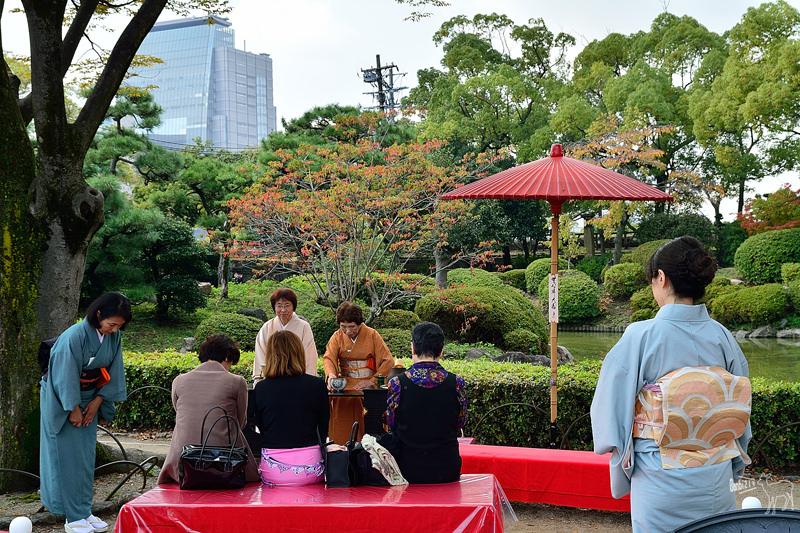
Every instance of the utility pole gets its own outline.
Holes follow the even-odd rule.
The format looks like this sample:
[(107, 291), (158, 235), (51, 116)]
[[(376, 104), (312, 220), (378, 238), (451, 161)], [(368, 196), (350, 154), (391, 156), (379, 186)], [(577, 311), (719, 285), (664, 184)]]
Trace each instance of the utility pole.
[[(363, 81), (375, 87), (377, 90), (364, 93), (372, 95), (378, 102), (377, 109), (383, 112), (390, 118), (393, 110), (399, 107), (399, 103), (394, 95), (401, 90), (407, 89), (409, 87), (395, 87), (395, 81), (394, 70), (399, 69), (395, 64), (381, 66), (380, 55), (376, 54), (376, 67), (367, 69), (361, 69)], [(397, 72), (399, 77), (404, 76), (406, 74)]]

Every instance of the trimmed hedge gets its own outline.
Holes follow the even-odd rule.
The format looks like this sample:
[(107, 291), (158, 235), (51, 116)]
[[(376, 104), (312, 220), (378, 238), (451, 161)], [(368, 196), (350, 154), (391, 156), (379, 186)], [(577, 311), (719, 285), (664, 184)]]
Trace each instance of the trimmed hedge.
[(538, 354), (537, 350), (540, 345), (540, 340), (538, 336), (530, 330), (524, 329), (517, 329), (507, 333), (504, 337), (504, 345), (508, 351), (516, 351), (531, 355), (532, 354)]
[(592, 256), (587, 256), (578, 261), (575, 268), (589, 275), (594, 281), (599, 283), (602, 279), (602, 274), (604, 269), (608, 264), (609, 260), (614, 256), (610, 253)]
[(472, 269), (468, 268), (457, 268), (447, 272), (448, 287), (462, 286), (473, 287), (501, 287), (505, 284), (496, 273), (476, 268)]
[(714, 225), (709, 219), (700, 213), (692, 212), (682, 213), (654, 213), (644, 218), (639, 224), (634, 233), (639, 242), (643, 243), (650, 242), (666, 238), (671, 239), (686, 235), (690, 235), (698, 239), (707, 250), (714, 244)]
[(421, 321), (420, 317), (412, 311), (396, 309), (388, 309), (383, 311), (375, 322), (372, 327), (376, 329), (402, 329), (410, 331), (415, 325)]
[[(447, 360), (444, 366), (464, 378), (469, 405), (469, 416), (464, 434), (477, 437), (478, 443), (548, 448), (549, 439), (549, 393), (550, 369), (546, 367), (512, 363), (502, 363), (484, 359), (472, 361)], [(141, 429), (169, 430), (174, 427), (174, 413), (169, 392), (154, 389), (143, 390), (130, 395), (136, 388), (144, 386), (160, 386), (169, 390), (174, 377), (199, 365), (195, 355), (172, 352), (142, 354), (125, 351), (124, 358), (130, 399), (118, 405), (117, 427), (135, 427)], [(800, 384), (754, 377), (751, 421), (753, 429), (750, 451), (772, 431), (783, 425), (800, 419)], [(564, 429), (589, 411), (600, 367), (599, 361), (585, 361), (558, 367), (558, 426)], [(800, 465), (800, 427), (792, 427), (774, 435), (762, 449), (776, 466)], [(592, 450), (592, 436), (589, 416), (576, 423), (569, 433), (569, 446), (573, 449)], [(248, 377), (252, 367), (253, 353), (243, 353), (241, 362), (231, 371)], [(513, 402), (532, 404), (539, 408), (512, 406), (487, 413), (503, 404)], [(322, 358), (318, 359), (318, 374), (322, 374)], [(409, 358), (400, 362), (407, 368), (411, 363)], [(759, 455), (754, 459), (759, 466), (764, 464)]]
[(631, 263), (622, 263), (612, 266), (605, 272), (604, 279), (604, 286), (607, 293), (616, 299), (628, 298), (640, 288), (646, 287), (647, 283), (647, 279), (645, 269), (637, 262)]
[(639, 264), (645, 269), (650, 257), (662, 246), (671, 240), (669, 239), (661, 239), (659, 240), (651, 241), (641, 244), (634, 249), (632, 253), (632, 261)]
[(800, 313), (800, 279), (789, 283), (787, 290), (787, 295), (788, 301), (791, 306), (795, 311), (795, 312)]
[(784, 316), (787, 302), (787, 293), (781, 284), (769, 284), (752, 287), (747, 287), (724, 294), (714, 298), (710, 305), (712, 317), (727, 327), (734, 328), (745, 325), (754, 326), (762, 326), (771, 324)]
[(633, 312), (631, 316), (631, 322), (634, 322), (654, 318), (659, 309), (659, 307), (654, 297), (651, 287), (645, 287), (633, 293), (630, 299), (630, 304)]
[(335, 316), (335, 311), (328, 307), (321, 306), (307, 316), (313, 333), (316, 347), (320, 358), (325, 352), (326, 346), (331, 337), (339, 328)]
[(485, 342), (503, 346), (505, 333), (521, 328), (530, 330), (539, 337), (539, 353), (544, 353), (548, 342), (546, 321), (538, 307), (521, 292), (511, 287), (504, 285), (498, 288), (480, 287), (469, 287), (441, 290), (427, 295), (417, 302), (415, 310), (421, 319), (439, 324), (448, 339), (464, 342)]
[(250, 351), (254, 350), (255, 340), (258, 333), (264, 322), (254, 317), (247, 316), (236, 313), (218, 313), (203, 320), (197, 327), (195, 331), (195, 337), (200, 344), (210, 335), (217, 333), (224, 333), (237, 342), (242, 351)]
[(526, 271), (523, 269), (512, 269), (499, 273), (499, 277), (503, 283), (510, 285), (513, 287), (522, 291), (526, 291), (527, 288), (526, 283)]
[(781, 280), (781, 264), (786, 263), (795, 263), (800, 262), (800, 227), (766, 232), (751, 236), (740, 245), (735, 254), (734, 259), (735, 266), (744, 280), (753, 285), (758, 285), (775, 282)]
[[(535, 295), (537, 291), (542, 279), (546, 278), (551, 272), (551, 258), (541, 258), (530, 263), (526, 268), (526, 284), (527, 292)], [(568, 264), (566, 260), (559, 257), (558, 260), (558, 271), (565, 270), (568, 268)]]
[(785, 263), (781, 265), (781, 279), (786, 286), (795, 281), (800, 280), (800, 263)]
[[(599, 286), (586, 274), (577, 270), (559, 271), (558, 301), (559, 305), (558, 314), (559, 322), (565, 324), (578, 324), (596, 317), (602, 314), (599, 307), (600, 291)], [(549, 296), (549, 275), (541, 280), (538, 290), (545, 306)]]
[(412, 337), (410, 328), (381, 328), (376, 329), (383, 339), (392, 355), (395, 359), (402, 358), (411, 358), (411, 341)]

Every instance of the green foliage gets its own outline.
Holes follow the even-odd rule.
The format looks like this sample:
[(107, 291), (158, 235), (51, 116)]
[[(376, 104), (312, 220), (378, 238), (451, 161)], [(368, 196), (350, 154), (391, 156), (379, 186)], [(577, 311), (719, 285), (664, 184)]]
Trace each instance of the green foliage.
[(469, 287), (441, 290), (427, 295), (417, 302), (415, 310), (421, 319), (437, 323), (442, 327), (448, 339), (458, 339), (465, 342), (481, 341), (503, 346), (505, 333), (517, 329), (528, 329), (539, 337), (539, 353), (543, 353), (547, 340), (546, 322), (540, 310), (521, 292), (509, 286), (502, 286), (497, 288), (481, 287)]
[(389, 327), (385, 328), (376, 329), (383, 339), (394, 358), (411, 358), (411, 329)]
[(795, 281), (800, 280), (800, 263), (785, 263), (781, 265), (781, 278), (784, 284), (788, 285)]
[(645, 268), (650, 258), (663, 244), (667, 243), (671, 239), (661, 239), (659, 240), (651, 241), (638, 245), (632, 253), (632, 261)]
[(631, 263), (620, 263), (609, 268), (606, 272), (604, 278), (604, 286), (606, 291), (614, 298), (619, 299), (629, 297), (639, 289), (647, 285), (646, 273), (644, 268), (637, 262)]
[(632, 322), (649, 319), (654, 317), (658, 311), (659, 307), (654, 297), (651, 287), (645, 287), (634, 292), (630, 299), (630, 303), (633, 313), (631, 317)]
[(748, 237), (746, 230), (743, 229), (738, 222), (723, 222), (717, 229), (717, 249), (716, 258), (720, 268), (730, 267), (734, 265), (734, 257), (737, 249)]
[(474, 348), (485, 350), (488, 352), (488, 357), (494, 357), (502, 354), (503, 350), (497, 347), (492, 344), (480, 342), (474, 343), (459, 343), (449, 342), (445, 344), (443, 352), (443, 358), (450, 360), (456, 359), (459, 360), (466, 360), (466, 352)]
[[(276, 288), (283, 286), (273, 281), (259, 281), (249, 280), (243, 283), (231, 283), (228, 287), (228, 298), (219, 299), (219, 288), (213, 287), (207, 308), (198, 312), (205, 317), (217, 313), (237, 313), (241, 308), (256, 309), (263, 309), (269, 316), (272, 312), (269, 297)], [(298, 294), (298, 307), (300, 307), (301, 298)]]
[(800, 228), (792, 228), (756, 234), (750, 237), (741, 244), (735, 253), (734, 262), (737, 269), (745, 281), (755, 285), (774, 282), (781, 280), (781, 264), (786, 263), (793, 263), (800, 262)]
[(800, 279), (797, 279), (788, 284), (787, 291), (787, 298), (790, 305), (794, 309), (795, 313), (800, 314)]
[(771, 231), (793, 227), (800, 227), (800, 189), (793, 191), (787, 183), (786, 185), (777, 191), (763, 198), (759, 195), (747, 202), (744, 210), (737, 218), (743, 228), (751, 235), (767, 231)]
[(714, 244), (714, 228), (712, 222), (702, 214), (694, 212), (687, 212), (674, 214), (661, 212), (649, 215), (640, 222), (634, 233), (635, 237), (642, 243), (667, 239), (673, 239), (685, 235), (689, 235), (698, 239), (706, 249), (710, 249)]
[(516, 269), (516, 268), (499, 273), (499, 277), (503, 283), (507, 284), (522, 291), (526, 291), (526, 273), (525, 269)]
[(599, 283), (602, 278), (603, 269), (607, 266), (613, 255), (612, 253), (606, 253), (606, 254), (591, 256), (587, 256), (578, 261), (575, 268), (585, 273), (595, 281)]
[(314, 337), (318, 353), (324, 355), (326, 346), (331, 337), (339, 328), (335, 316), (335, 311), (328, 307), (321, 306), (307, 315)]
[(695, 303), (705, 303), (709, 306), (712, 301), (723, 294), (725, 294), (736, 291), (742, 288), (742, 285), (733, 284), (730, 279), (718, 274), (706, 288), (704, 296)]
[(496, 273), (488, 272), (482, 269), (474, 268), (459, 268), (448, 271), (447, 275), (449, 287), (461, 286), (476, 287), (502, 287), (503, 282)]
[[(768, 380), (763, 378), (751, 378), (752, 384), (752, 400), (751, 421), (753, 436), (751, 443), (756, 443), (763, 439), (770, 433), (780, 427), (800, 419), (800, 383)], [(794, 465), (800, 464), (800, 427), (796, 426), (776, 432), (767, 442), (762, 449), (766, 457), (777, 466)], [(760, 455), (753, 457), (754, 462), (760, 466), (764, 465), (763, 459)]]
[[(551, 270), (551, 258), (541, 258), (530, 263), (526, 268), (526, 282), (527, 292), (535, 295), (541, 282), (541, 280), (547, 278)], [(558, 257), (558, 270), (566, 270), (568, 266), (567, 260)]]
[(374, 329), (398, 329), (410, 331), (415, 325), (421, 321), (419, 316), (415, 313), (411, 311), (401, 310), (385, 310), (373, 324)]
[(202, 321), (197, 327), (195, 333), (195, 337), (199, 343), (203, 342), (209, 335), (216, 333), (224, 333), (230, 337), (238, 343), (242, 351), (250, 351), (254, 350), (255, 340), (258, 333), (263, 324), (263, 322), (256, 318), (235, 313), (218, 313)]
[(532, 354), (539, 353), (534, 351), (540, 344), (540, 340), (538, 336), (530, 330), (524, 329), (517, 329), (507, 333), (504, 337), (504, 344), (507, 350), (521, 352), (527, 354)]
[[(599, 307), (600, 291), (599, 286), (586, 273), (577, 270), (559, 271), (559, 278), (558, 297), (559, 307), (558, 314), (560, 323), (569, 324), (579, 324), (602, 314)], [(545, 277), (541, 281), (537, 291), (543, 301), (548, 300), (549, 284), (549, 278)]]
[(786, 290), (779, 284), (769, 284), (751, 287), (747, 287), (717, 296), (711, 303), (711, 312), (714, 318), (727, 327), (735, 327), (747, 325), (752, 326), (761, 326), (770, 324), (784, 316), (787, 300)]

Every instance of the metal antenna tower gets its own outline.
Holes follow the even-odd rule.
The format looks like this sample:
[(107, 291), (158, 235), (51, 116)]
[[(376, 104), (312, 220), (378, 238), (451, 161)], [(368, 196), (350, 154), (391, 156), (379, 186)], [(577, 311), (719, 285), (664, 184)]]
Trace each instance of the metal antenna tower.
[[(376, 67), (367, 69), (361, 69), (363, 81), (369, 84), (378, 90), (366, 92), (363, 94), (369, 94), (378, 100), (378, 105), (374, 108), (384, 112), (388, 117), (391, 113), (391, 111), (399, 107), (399, 99), (395, 99), (395, 94), (400, 91), (409, 88), (404, 86), (399, 87), (395, 87), (395, 74), (394, 70), (399, 70), (395, 64), (381, 66), (380, 55), (376, 54)], [(397, 73), (398, 80), (407, 73)]]

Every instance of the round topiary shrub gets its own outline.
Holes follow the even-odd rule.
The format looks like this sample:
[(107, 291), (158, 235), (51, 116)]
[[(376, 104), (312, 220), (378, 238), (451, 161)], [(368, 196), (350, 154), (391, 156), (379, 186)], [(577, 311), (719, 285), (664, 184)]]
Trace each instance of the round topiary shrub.
[(761, 233), (751, 236), (740, 245), (735, 254), (734, 259), (735, 267), (744, 280), (751, 284), (758, 285), (781, 280), (781, 264), (786, 263), (793, 263), (800, 262), (800, 227)]
[(329, 307), (321, 306), (309, 313), (307, 317), (313, 333), (316, 347), (319, 355), (323, 355), (327, 344), (331, 337), (339, 328), (335, 318), (335, 311)]
[(501, 287), (503, 283), (497, 273), (489, 272), (482, 269), (458, 268), (447, 272), (448, 287), (460, 286), (479, 287)]
[(787, 292), (781, 284), (767, 284), (753, 287), (747, 287), (716, 297), (711, 303), (711, 312), (713, 317), (725, 326), (736, 327), (744, 325), (757, 326), (769, 325), (785, 315), (787, 300)]
[(260, 319), (235, 313), (218, 313), (203, 320), (197, 327), (195, 331), (195, 337), (198, 342), (198, 347), (209, 335), (217, 333), (224, 333), (238, 343), (241, 351), (253, 351), (256, 337), (263, 323)]
[(391, 328), (375, 328), (383, 339), (392, 355), (395, 359), (402, 358), (411, 358), (411, 329)]
[(645, 287), (634, 292), (630, 299), (631, 308), (634, 314), (646, 311), (648, 316), (641, 314), (638, 316), (644, 316), (644, 318), (639, 318), (638, 320), (653, 318), (660, 308), (654, 297), (651, 287)]
[(526, 271), (523, 269), (512, 269), (499, 273), (499, 277), (502, 282), (522, 291), (526, 291)]
[(800, 278), (788, 284), (787, 295), (788, 301), (789, 303), (796, 313), (800, 313)]
[[(569, 324), (576, 324), (595, 317), (601, 314), (599, 306), (600, 291), (598, 285), (586, 273), (576, 270), (559, 271), (559, 280), (558, 295), (559, 307), (558, 314), (560, 323)], [(549, 287), (549, 277), (545, 277), (540, 283), (538, 290), (543, 303), (548, 299)]]
[[(526, 268), (526, 288), (528, 293), (535, 294), (540, 284), (542, 279), (546, 278), (551, 272), (551, 258), (541, 258), (530, 263)], [(567, 260), (558, 257), (558, 270), (566, 270), (568, 266)]]
[(479, 287), (464, 287), (437, 291), (427, 295), (418, 301), (415, 310), (421, 319), (439, 324), (449, 339), (465, 342), (485, 342), (504, 347), (504, 333), (519, 329), (529, 329), (539, 338), (537, 349), (544, 350), (547, 345), (547, 323), (539, 308), (520, 291), (505, 285), (499, 288)]
[(784, 263), (781, 267), (781, 278), (784, 284), (788, 285), (793, 282), (800, 279), (800, 263)]
[(671, 239), (686, 235), (690, 235), (698, 239), (707, 250), (714, 242), (714, 225), (708, 218), (699, 213), (691, 212), (684, 213), (654, 213), (644, 218), (639, 224), (634, 233), (639, 242), (643, 243), (663, 239)]
[(410, 331), (415, 325), (421, 321), (418, 315), (412, 311), (394, 309), (384, 310), (372, 326), (376, 329), (400, 329)]
[(704, 303), (708, 306), (716, 298), (724, 294), (738, 290), (743, 287), (739, 285), (733, 284), (729, 278), (717, 275), (706, 288), (704, 296), (695, 303)]
[(631, 263), (622, 263), (612, 266), (606, 271), (604, 279), (604, 285), (606, 292), (614, 298), (619, 299), (629, 297), (637, 290), (647, 285), (646, 273), (644, 267), (636, 261)]
[(504, 338), (504, 345), (507, 351), (516, 351), (531, 355), (540, 353), (535, 351), (540, 344), (538, 336), (530, 330), (524, 329), (516, 329), (506, 334)]
[(670, 239), (662, 239), (658, 240), (652, 241), (641, 244), (634, 249), (632, 253), (632, 261), (639, 264), (643, 267), (646, 267), (647, 263), (652, 255), (664, 244), (670, 241)]

